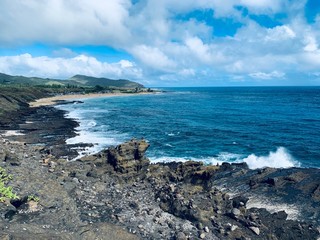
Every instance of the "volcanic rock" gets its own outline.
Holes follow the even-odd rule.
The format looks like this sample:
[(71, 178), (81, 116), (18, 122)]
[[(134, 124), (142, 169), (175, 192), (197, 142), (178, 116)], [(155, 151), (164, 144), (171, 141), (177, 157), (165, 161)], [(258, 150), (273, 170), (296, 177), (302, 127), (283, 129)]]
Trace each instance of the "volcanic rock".
[(105, 153), (107, 157), (107, 162), (113, 166), (115, 171), (121, 173), (137, 173), (146, 170), (150, 162), (144, 155), (149, 145), (145, 140), (140, 140), (132, 139), (131, 141), (121, 144), (116, 147), (110, 147)]

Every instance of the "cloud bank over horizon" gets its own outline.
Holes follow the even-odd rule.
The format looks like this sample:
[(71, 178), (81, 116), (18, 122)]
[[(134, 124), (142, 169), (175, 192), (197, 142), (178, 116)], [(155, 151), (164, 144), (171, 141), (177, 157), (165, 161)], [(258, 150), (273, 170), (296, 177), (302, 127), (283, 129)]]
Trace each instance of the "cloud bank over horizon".
[(157, 86), (275, 85), (320, 85), (320, 3), (316, 0), (226, 0), (222, 3), (218, 0), (178, 1), (130, 0), (46, 0), (42, 1), (32, 0), (26, 1), (2, 0), (0, 13), (0, 71), (8, 74), (60, 78), (68, 78), (75, 74), (84, 74), (100, 77), (127, 78), (141, 82), (146, 85)]

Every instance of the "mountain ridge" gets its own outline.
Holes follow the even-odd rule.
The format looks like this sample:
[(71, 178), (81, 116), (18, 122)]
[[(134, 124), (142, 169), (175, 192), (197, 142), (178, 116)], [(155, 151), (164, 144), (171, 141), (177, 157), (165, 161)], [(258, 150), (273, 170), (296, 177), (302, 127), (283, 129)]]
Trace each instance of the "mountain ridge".
[(21, 76), (14, 76), (3, 73), (0, 73), (0, 84), (5, 85), (21, 85), (26, 86), (24, 85), (31, 86), (44, 85), (48, 86), (57, 85), (63, 86), (74, 85), (80, 87), (93, 87), (98, 85), (103, 87), (118, 88), (145, 88), (142, 84), (129, 80), (123, 79), (116, 79), (118, 80), (107, 78), (102, 77), (100, 78), (96, 77), (77, 74), (68, 79), (63, 80), (59, 79), (49, 78), (31, 77)]

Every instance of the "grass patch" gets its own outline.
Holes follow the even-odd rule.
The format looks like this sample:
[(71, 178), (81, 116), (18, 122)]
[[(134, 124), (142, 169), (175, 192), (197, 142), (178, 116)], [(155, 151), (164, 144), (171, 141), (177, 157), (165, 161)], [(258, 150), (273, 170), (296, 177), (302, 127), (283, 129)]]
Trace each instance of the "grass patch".
[(37, 196), (33, 195), (29, 195), (27, 199), (28, 203), (30, 201), (39, 202), (40, 200), (41, 199)]
[(10, 200), (14, 199), (18, 199), (19, 198), (14, 192), (13, 194), (13, 190), (11, 186), (7, 186), (8, 183), (11, 179), (12, 181), (12, 175), (8, 174), (4, 168), (0, 167), (0, 202), (4, 202), (8, 199)]

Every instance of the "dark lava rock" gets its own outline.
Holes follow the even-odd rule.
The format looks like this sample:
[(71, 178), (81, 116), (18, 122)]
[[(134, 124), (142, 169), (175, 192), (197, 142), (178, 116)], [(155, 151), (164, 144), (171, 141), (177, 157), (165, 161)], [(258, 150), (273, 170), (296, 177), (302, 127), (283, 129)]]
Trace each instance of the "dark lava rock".
[(122, 173), (137, 173), (146, 170), (149, 165), (150, 161), (144, 156), (147, 149), (150, 145), (144, 140), (140, 140), (132, 139), (131, 141), (121, 144), (116, 147), (110, 147), (105, 153), (107, 157), (107, 162), (113, 166), (115, 171)]
[(0, 218), (4, 220), (11, 220), (14, 214), (15, 215), (17, 211), (17, 210), (13, 205), (7, 202), (3, 203), (0, 203)]
[(4, 159), (3, 161), (12, 166), (19, 166), (21, 164), (21, 160), (19, 159), (17, 155), (11, 152), (7, 152), (5, 155)]

